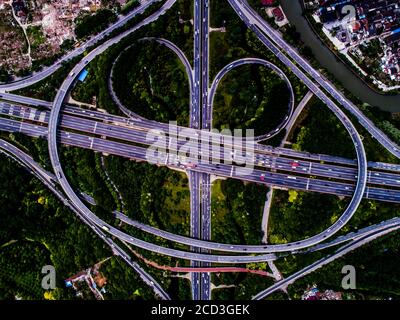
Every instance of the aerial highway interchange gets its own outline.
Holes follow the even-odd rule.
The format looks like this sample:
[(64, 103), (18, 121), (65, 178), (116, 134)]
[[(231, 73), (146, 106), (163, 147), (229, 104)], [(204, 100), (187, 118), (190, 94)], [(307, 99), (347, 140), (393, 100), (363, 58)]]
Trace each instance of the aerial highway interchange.
[[(136, 270), (157, 295), (164, 299), (170, 298), (157, 282), (141, 268), (119, 247), (112, 240), (110, 235), (138, 247), (158, 253), (193, 261), (190, 267), (206, 269), (213, 263), (226, 264), (271, 261), (279, 258), (279, 254), (295, 253), (316, 250), (347, 242), (334, 253), (282, 280), (253, 297), (260, 299), (352, 250), (378, 237), (398, 229), (400, 225), (398, 217), (323, 243), (342, 229), (352, 217), (363, 198), (400, 203), (400, 165), (367, 161), (362, 139), (350, 119), (340, 107), (350, 112), (371, 135), (392, 154), (399, 158), (400, 148), (381, 131), (349, 100), (306, 61), (245, 1), (227, 0), (240, 18), (265, 46), (273, 52), (337, 117), (346, 129), (354, 145), (356, 159), (346, 159), (335, 156), (306, 153), (284, 148), (275, 148), (258, 143), (274, 136), (286, 128), (294, 112), (294, 98), (290, 82), (282, 70), (268, 61), (252, 58), (237, 60), (224, 67), (210, 84), (209, 71), (209, 0), (194, 0), (194, 58), (193, 69), (182, 51), (169, 40), (158, 38), (145, 38), (140, 41), (156, 41), (176, 53), (185, 67), (190, 85), (190, 135), (186, 138), (195, 142), (197, 148), (205, 153), (193, 158), (190, 154), (177, 156), (178, 148), (187, 143), (168, 134), (169, 125), (145, 119), (130, 111), (119, 101), (115, 102), (127, 117), (116, 116), (98, 111), (82, 109), (65, 104), (65, 99), (80, 73), (92, 60), (129, 34), (154, 21), (174, 5), (175, 0), (166, 0), (158, 10), (142, 20), (135, 26), (110, 38), (96, 47), (96, 42), (105, 38), (132, 18), (145, 12), (152, 4), (160, 1), (145, 1), (136, 9), (51, 66), (29, 77), (0, 86), (0, 128), (5, 131), (20, 132), (33, 137), (47, 137), (50, 157), (54, 174), (46, 172), (25, 153), (4, 141), (0, 141), (0, 148), (7, 154), (26, 166), (76, 214), (112, 247), (114, 251)], [(141, 230), (190, 247), (190, 251), (185, 251), (164, 247), (141, 240), (123, 232), (97, 217), (80, 198), (68, 182), (59, 158), (58, 143), (120, 156), (140, 161), (148, 161), (146, 151), (150, 144), (148, 134), (156, 132), (166, 131), (165, 141), (170, 148), (157, 156), (156, 164), (187, 172), (190, 186), (190, 237), (177, 235), (142, 224), (121, 214), (115, 215), (123, 222)], [(270, 245), (238, 245), (211, 242), (211, 178), (231, 178), (268, 185), (278, 188), (318, 192), (349, 197), (349, 203), (340, 217), (328, 229), (306, 239), (290, 243)], [(256, 138), (253, 151), (247, 155), (254, 170), (244, 175), (232, 154), (232, 163), (202, 163), (202, 157), (220, 161), (224, 159), (223, 146), (233, 150), (242, 148), (244, 141), (229, 141), (220, 134), (212, 132), (213, 99), (220, 81), (230, 70), (245, 64), (261, 64), (271, 69), (286, 82), (291, 93), (287, 114), (277, 128)], [(26, 87), (46, 78), (59, 68), (61, 61), (67, 61), (83, 53), (88, 48), (94, 48), (75, 65), (60, 87), (53, 102), (47, 102), (17, 95), (10, 91)], [(194, 300), (211, 300), (211, 276), (209, 272), (191, 272), (192, 295)], [(217, 152), (210, 152), (209, 140), (218, 140)], [(117, 99), (111, 84), (109, 88), (113, 97)], [(62, 188), (64, 195), (55, 187), (57, 183)], [(228, 255), (224, 251), (243, 255)], [(176, 126), (176, 131), (186, 129)], [(208, 138), (205, 142), (199, 136)]]

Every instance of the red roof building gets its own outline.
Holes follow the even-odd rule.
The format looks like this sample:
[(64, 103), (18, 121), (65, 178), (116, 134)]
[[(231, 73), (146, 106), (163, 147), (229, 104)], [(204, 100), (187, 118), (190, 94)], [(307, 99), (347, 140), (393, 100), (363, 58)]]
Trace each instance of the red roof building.
[(274, 5), (274, 1), (276, 0), (261, 0), (261, 5), (266, 6), (272, 6)]
[(276, 21), (282, 21), (284, 19), (284, 15), (282, 11), (279, 7), (272, 9), (272, 13), (276, 19)]

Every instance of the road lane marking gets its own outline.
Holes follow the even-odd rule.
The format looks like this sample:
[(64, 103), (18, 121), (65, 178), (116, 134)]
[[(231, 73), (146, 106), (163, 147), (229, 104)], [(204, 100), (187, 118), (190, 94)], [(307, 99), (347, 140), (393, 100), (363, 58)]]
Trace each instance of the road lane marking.
[(44, 122), (46, 116), (46, 112), (40, 112), (39, 121), (40, 122)]

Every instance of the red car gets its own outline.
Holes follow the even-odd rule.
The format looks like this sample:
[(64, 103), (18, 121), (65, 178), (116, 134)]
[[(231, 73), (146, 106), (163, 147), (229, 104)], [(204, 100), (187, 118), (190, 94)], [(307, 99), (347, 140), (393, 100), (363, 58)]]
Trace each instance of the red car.
[(296, 169), (299, 165), (299, 163), (295, 161), (291, 163), (292, 169)]

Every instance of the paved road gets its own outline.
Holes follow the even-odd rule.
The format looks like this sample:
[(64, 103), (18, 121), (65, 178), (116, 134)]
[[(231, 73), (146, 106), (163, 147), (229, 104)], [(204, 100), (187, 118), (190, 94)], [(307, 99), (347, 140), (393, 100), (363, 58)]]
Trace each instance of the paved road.
[(296, 122), (300, 114), (301, 114), (305, 107), (313, 96), (312, 92), (308, 91), (307, 93), (302, 99), (294, 111), (290, 118), (288, 123), (285, 126), (285, 130), (286, 130), (284, 138), (282, 140), (281, 146), (284, 146), (285, 142), (287, 141), (288, 137)]
[[(145, 127), (128, 126), (124, 123), (120, 122), (116, 123), (109, 123), (99, 122), (96, 120), (103, 120), (110, 122), (114, 118), (102, 113), (67, 107), (64, 111), (61, 126), (66, 129), (72, 129), (78, 131), (105, 136), (129, 142), (134, 141), (146, 145), (150, 143), (145, 139), (148, 131)], [(331, 178), (342, 180), (353, 181), (357, 173), (356, 168), (333, 164), (313, 162), (319, 159), (324, 160), (325, 156), (321, 155), (314, 155), (308, 154), (313, 161), (297, 160), (283, 155), (291, 149), (278, 149), (274, 153), (282, 156), (270, 155), (265, 154), (260, 150), (256, 151), (254, 160), (254, 164), (259, 167), (281, 171), (285, 171), (294, 175), (305, 174)], [(0, 114), (7, 115), (41, 123), (47, 123), (49, 118), (49, 113), (45, 111), (41, 111), (34, 108), (24, 107), (0, 102)], [(395, 174), (386, 173), (381, 171), (376, 172), (372, 171), (368, 173), (368, 183), (399, 187), (400, 183), (399, 176)], [(381, 168), (386, 171), (391, 169), (397, 173), (398, 165), (368, 162), (368, 166), (372, 169)], [(345, 159), (339, 158), (338, 162), (348, 164)], [(177, 145), (180, 147), (186, 142), (182, 141)], [(86, 118), (86, 117), (99, 118), (95, 120)], [(354, 165), (354, 160), (348, 163)], [(280, 150), (285, 150), (284, 154)], [(326, 156), (329, 160), (331, 156)], [(215, 157), (221, 155), (216, 154)]]
[[(116, 212), (116, 218), (134, 227), (167, 240), (182, 244), (195, 246), (201, 248), (223, 252), (252, 253), (266, 253), (270, 252), (270, 245), (242, 245), (219, 243), (197, 239), (192, 239), (184, 236), (178, 235), (152, 227), (134, 220), (121, 213)], [(322, 243), (300, 251), (292, 251), (291, 254), (299, 253), (319, 251), (348, 241), (353, 240), (379, 230), (382, 230), (400, 223), (400, 218), (396, 217), (358, 230), (338, 237), (331, 241)]]
[[(195, 260), (209, 262), (218, 262), (229, 261), (233, 263), (249, 261), (249, 257), (221, 256), (206, 255), (198, 253), (184, 252), (168, 248), (160, 247), (132, 237), (105, 223), (89, 210), (76, 194), (65, 177), (59, 158), (57, 146), (57, 131), (59, 115), (61, 108), (67, 92), (71, 86), (75, 79), (88, 62), (94, 59), (98, 55), (105, 51), (108, 47), (122, 39), (126, 34), (122, 33), (116, 37), (111, 39), (92, 51), (81, 61), (76, 65), (68, 78), (64, 81), (59, 90), (53, 104), (50, 114), (48, 129), (48, 133), (49, 153), (53, 169), (60, 185), (68, 197), (81, 213), (96, 225), (105, 229), (111, 234), (126, 242), (131, 243), (138, 247), (148, 250), (184, 259)], [(170, 0), (165, 2), (163, 6), (156, 12), (136, 25), (136, 29), (154, 21), (162, 14), (174, 4), (175, 0)], [(270, 255), (261, 258), (266, 260), (275, 258)]]
[[(201, 234), (200, 228), (201, 226), (200, 207), (199, 203), (201, 195), (200, 191), (200, 181), (199, 181), (201, 174), (190, 170), (188, 173), (189, 178), (190, 200), (190, 234), (191, 238), (195, 239), (199, 239)], [(201, 300), (201, 286), (200, 281), (201, 277), (201, 273), (191, 273), (191, 282), (192, 294), (193, 300)], [(191, 267), (196, 268), (201, 266), (198, 261), (191, 261)], [(191, 250), (195, 252), (201, 252), (200, 248), (192, 246)], [(190, 245), (193, 242), (189, 241)]]
[[(101, 120), (109, 122), (115, 125), (136, 126), (142, 130), (147, 129), (153, 129), (156, 127), (161, 127), (167, 134), (169, 129), (168, 124), (159, 123), (151, 120), (131, 119), (94, 110), (89, 110), (73, 107), (67, 105), (63, 110), (64, 113), (75, 115), (93, 120)], [(266, 145), (256, 144), (255, 147), (256, 148), (255, 152), (271, 154), (277, 156), (289, 157), (293, 159), (299, 159), (321, 161), (328, 163), (341, 164), (355, 167), (358, 164), (356, 160), (331, 155), (317, 154), (312, 154), (308, 152), (278, 147), (278, 148)], [(11, 102), (15, 102), (35, 106), (41, 106), (50, 109), (53, 103), (8, 93), (0, 93), (0, 98)], [(368, 166), (369, 168), (400, 172), (400, 165), (369, 161)], [(217, 136), (217, 134), (196, 130), (195, 135), (205, 134), (205, 139), (213, 140), (211, 139)], [(186, 128), (178, 126), (176, 130), (180, 131)], [(242, 144), (238, 145), (233, 144), (232, 146), (240, 148)]]
[[(366, 184), (366, 175), (367, 165), (364, 151), (361, 139), (348, 118), (334, 105), (330, 107), (339, 117), (351, 135), (356, 147), (357, 158), (359, 167), (358, 170), (356, 190), (350, 203), (341, 217), (332, 225), (330, 229), (308, 239), (300, 241), (292, 245), (291, 249), (299, 249), (318, 243), (328, 236), (332, 235), (339, 230), (349, 220), (356, 210), (361, 200), (365, 190)], [(49, 121), (49, 132), (48, 136), (49, 144), (49, 151), (52, 164), (61, 185), (67, 195), (81, 210), (87, 214), (92, 214), (78, 198), (64, 177), (58, 155), (57, 148), (57, 125), (59, 113), (66, 94), (76, 77), (72, 76), (65, 80), (58, 93), (54, 102)], [(86, 63), (102, 52), (110, 45), (120, 40), (117, 37), (110, 40), (103, 45), (90, 52), (87, 57), (75, 66), (71, 75), (77, 75), (84, 67)], [(159, 11), (143, 21), (137, 27), (148, 23), (155, 20), (161, 11), (168, 5), (168, 1)], [(200, 56), (195, 54), (195, 75), (198, 68), (198, 63), (200, 63)], [(199, 90), (199, 80), (196, 81), (194, 90), (196, 95)], [(195, 39), (199, 36), (199, 32), (195, 32)], [(196, 6), (197, 2), (195, 2), (195, 15), (197, 11)], [(305, 190), (310, 188), (308, 183)], [(124, 37), (122, 33), (119, 37)]]
[[(192, 239), (164, 231), (158, 229), (133, 220), (121, 213), (117, 212), (115, 214), (118, 219), (141, 230), (171, 241), (189, 245), (194, 245), (212, 250), (221, 251), (256, 253), (263, 253), (269, 247), (265, 245), (234, 245), (208, 242), (208, 241)], [(334, 246), (347, 241), (356, 239), (372, 233), (394, 227), (400, 224), (400, 217), (396, 217), (371, 226), (366, 227), (339, 237), (329, 242), (317, 245), (306, 250), (306, 252), (310, 252), (324, 249), (328, 247)], [(55, 176), (51, 173), (47, 172), (28, 155), (13, 145), (3, 140), (0, 140), (0, 148), (5, 150), (13, 155), (15, 159), (25, 166), (28, 166), (33, 173), (39, 175), (42, 181), (44, 181), (47, 186), (49, 184), (54, 187)], [(67, 199), (63, 198), (63, 202), (71, 206)], [(186, 242), (190, 240), (191, 242)]]
[[(262, 154), (256, 154), (255, 159), (256, 166), (261, 168), (270, 169), (277, 172), (290, 174), (292, 180), (313, 176), (321, 178), (327, 178), (345, 181), (354, 182), (357, 174), (357, 170), (351, 167), (299, 160)], [(81, 131), (91, 135), (95, 134), (104, 137), (112, 138), (129, 142), (134, 141), (146, 145), (149, 143), (145, 141), (145, 132), (132, 130), (124, 126), (117, 126), (73, 116), (64, 113), (60, 125), (65, 129), (72, 129), (75, 131)], [(9, 115), (13, 116), (14, 118), (18, 117), (41, 124), (45, 124), (48, 119), (48, 113), (44, 111), (40, 111), (33, 108), (29, 108), (0, 103), (0, 114)], [(381, 171), (368, 171), (368, 177), (367, 182), (373, 184), (387, 187), (391, 186), (400, 187), (400, 178), (398, 173), (392, 173)], [(14, 123), (14, 130), (18, 131), (20, 126), (28, 129), (29, 123), (22, 124), (15, 121), (10, 122), (2, 122), (7, 124)], [(37, 137), (45, 128), (32, 125), (29, 127), (35, 127), (38, 131), (36, 135)], [(102, 142), (105, 144), (115, 142), (110, 140)], [(168, 165), (173, 164), (172, 157), (170, 157)], [(231, 175), (235, 178), (241, 178), (237, 176)], [(124, 148), (130, 148), (128, 144)], [(341, 186), (345, 189), (348, 186)], [(286, 180), (291, 179), (286, 176)]]
[[(201, 85), (201, 129), (208, 131), (212, 128), (212, 109), (208, 106), (209, 83), (209, 12), (209, 0), (200, 0), (201, 19), (201, 69), (202, 71), (199, 77)], [(211, 178), (209, 173), (201, 173), (200, 177), (201, 197), (200, 203), (201, 217), (201, 239), (208, 241), (211, 240)], [(211, 300), (211, 273), (201, 273), (201, 300)], [(210, 267), (209, 263), (203, 263), (201, 267)], [(203, 248), (202, 252), (209, 253), (209, 251)]]
[[(205, 241), (211, 241), (211, 179), (210, 174), (202, 173), (201, 176), (201, 200), (200, 204), (201, 212), (201, 239)], [(211, 273), (202, 273), (202, 300), (211, 300)], [(203, 263), (202, 267), (209, 268), (211, 264)], [(210, 252), (203, 246), (201, 251), (204, 253)]]
[(2, 93), (4, 92), (0, 93), (0, 99), (10, 101), (8, 102), (19, 103), (29, 105), (37, 107), (42, 107), (48, 109), (52, 108), (52, 103), (47, 101), (37, 99), (29, 97), (21, 96), (16, 94), (8, 93)]
[[(284, 179), (276, 186), (283, 187), (297, 187), (299, 181), (305, 181), (304, 185), (300, 185), (300, 190), (308, 190), (348, 196), (352, 194), (354, 188), (352, 184), (355, 180), (357, 173), (355, 168), (306, 161), (260, 154), (256, 154), (255, 159), (257, 167), (273, 170), (275, 176)], [(146, 145), (144, 132), (131, 130), (123, 126), (116, 126), (68, 115), (64, 113), (60, 125), (65, 129), (71, 129), (86, 132), (86, 134), (118, 139), (124, 139), (128, 142), (135, 141)], [(400, 187), (400, 177), (397, 171), (393, 173), (372, 170), (368, 172), (367, 183), (375, 185), (381, 185), (387, 192), (386, 196), (374, 187), (366, 189), (364, 196), (368, 198), (396, 202), (397, 199), (387, 187)], [(48, 119), (48, 113), (30, 108), (23, 108), (0, 103), (0, 113), (22, 118), (44, 124)], [(117, 154), (130, 157), (130, 153), (135, 147), (127, 144), (105, 139), (95, 144), (90, 144), (85, 148), (100, 150), (98, 144), (103, 144), (101, 149), (105, 152), (115, 154), (114, 149), (121, 148)], [(3, 119), (4, 130), (22, 131), (35, 136), (45, 135), (45, 127)], [(259, 174), (257, 183), (268, 182), (271, 172), (257, 169), (253, 171)], [(314, 183), (321, 184), (326, 183), (326, 188), (314, 190)], [(234, 171), (228, 175), (233, 178), (242, 179)], [(322, 179), (330, 178), (338, 181), (328, 181), (310, 178), (315, 176)], [(92, 138), (85, 138), (79, 135), (77, 139), (81, 142)], [(176, 165), (169, 157), (167, 165)], [(217, 165), (214, 166), (213, 174), (218, 175)], [(259, 177), (263, 176), (264, 181)]]
[[(282, 39), (277, 31), (272, 28), (264, 21), (262, 21), (256, 12), (250, 8), (246, 1), (238, 0), (236, 4), (233, 0), (229, 0), (230, 3), (242, 19), (257, 35), (260, 40), (275, 53), (277, 57), (287, 65), (293, 71), (292, 65), (285, 58), (284, 54), (265, 40), (265, 36), (257, 33), (257, 29), (252, 28), (253, 22), (284, 51), (288, 55), (310, 75), (322, 87), (345, 108), (353, 114), (372, 136), (392, 154), (399, 158), (400, 154), (399, 147), (394, 143), (384, 134), (349, 100), (331, 84), (317, 71), (307, 62), (291, 47)], [(319, 262), (304, 269), (291, 276), (289, 280), (282, 280), (288, 283), (314, 270), (332, 259), (328, 257)], [(375, 238), (372, 236), (365, 239), (356, 240), (353, 244), (339, 250), (335, 256), (339, 256), (354, 249), (358, 246)], [(304, 74), (298, 73), (296, 69), (294, 73), (298, 75), (301, 80), (323, 101), (327, 102), (330, 100), (322, 99), (322, 95), (318, 95), (310, 83), (305, 80)], [(257, 295), (254, 299), (260, 299), (275, 291), (279, 285), (277, 284)], [(358, 147), (355, 141), (356, 148)]]
[[(159, 284), (136, 263), (132, 261), (130, 257), (117, 245), (100, 230), (97, 226), (93, 225), (73, 207), (67, 199), (56, 189), (52, 179), (52, 174), (45, 171), (30, 157), (14, 146), (2, 140), (0, 140), (0, 147), (10, 153), (14, 159), (23, 165), (27, 166), (50, 190), (54, 192), (59, 199), (64, 202), (65, 205), (69, 207), (86, 223), (109, 245), (114, 252), (120, 256), (132, 267), (137, 271), (144, 282), (151, 286), (157, 295), (164, 299), (170, 299), (169, 295), (165, 292)], [(396, 230), (400, 228), (400, 218), (394, 218), (374, 226), (371, 226), (358, 231), (358, 237), (355, 237), (351, 234), (341, 237), (342, 239), (347, 238), (356, 239), (354, 241), (337, 250), (335, 254), (324, 258), (292, 275), (285, 279), (278, 282), (271, 287), (259, 293), (253, 299), (261, 299), (281, 288), (291, 283), (309, 273), (338, 258), (364, 244), (375, 239), (380, 236)], [(367, 234), (364, 230), (368, 230)], [(338, 242), (332, 244), (338, 244)]]
[[(203, 33), (204, 33), (202, 20), (203, 16), (203, 0), (195, 0), (194, 9), (194, 57), (194, 68), (193, 72), (194, 84), (191, 91), (192, 101), (189, 124), (190, 122), (190, 128), (200, 129), (202, 120), (202, 96), (203, 78), (202, 74), (204, 58), (203, 45)], [(200, 183), (202, 178), (202, 174), (198, 172), (189, 170), (189, 187), (191, 195), (190, 212), (191, 237), (199, 239), (203, 236), (201, 231), (202, 227), (201, 206), (202, 190)], [(191, 283), (193, 300), (203, 300), (203, 280), (206, 274), (202, 273), (191, 273)], [(192, 267), (202, 267), (204, 266), (200, 263), (194, 261), (190, 262)], [(194, 247), (193, 250), (197, 252), (201, 252), (201, 249)]]

